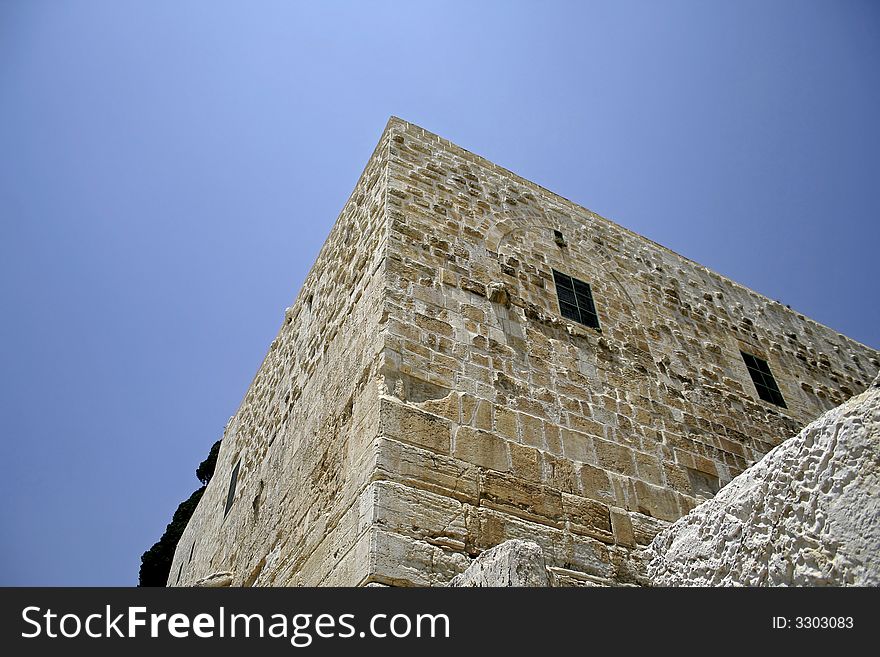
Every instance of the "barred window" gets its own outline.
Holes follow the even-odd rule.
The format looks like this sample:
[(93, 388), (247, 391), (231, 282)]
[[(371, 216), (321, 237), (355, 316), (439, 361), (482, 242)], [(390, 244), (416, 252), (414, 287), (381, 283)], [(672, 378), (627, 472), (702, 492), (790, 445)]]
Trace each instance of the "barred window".
[(589, 284), (559, 272), (554, 269), (553, 273), (558, 300), (561, 314), (565, 317), (594, 328), (600, 327), (591, 290)]
[(763, 400), (781, 407), (788, 408), (783, 398), (776, 382), (769, 368), (767, 361), (751, 354), (741, 351), (741, 354), (760, 398)]

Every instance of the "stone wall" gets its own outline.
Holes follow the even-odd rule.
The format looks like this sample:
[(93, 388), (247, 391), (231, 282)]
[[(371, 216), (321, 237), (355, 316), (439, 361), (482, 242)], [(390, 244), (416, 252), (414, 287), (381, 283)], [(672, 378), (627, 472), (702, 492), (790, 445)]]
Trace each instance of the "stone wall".
[[(347, 584), (437, 585), (447, 583), (483, 551), (512, 537), (538, 542), (557, 584), (621, 584), (641, 581), (632, 552), (822, 412), (865, 388), (880, 366), (879, 354), (411, 124), (393, 118), (225, 436), (217, 471), (178, 547), (169, 583), (187, 584), (215, 572), (232, 571), (234, 585)], [(590, 283), (602, 328), (596, 330), (565, 319), (559, 313), (552, 268)], [(786, 410), (759, 400), (739, 349), (767, 359), (787, 404)], [(235, 504), (224, 522), (223, 511), (230, 474), (239, 457), (243, 460)]]
[[(283, 323), (241, 405), (225, 429), (216, 472), (179, 543), (169, 577), (169, 585), (186, 585), (217, 572), (232, 572), (232, 586), (357, 584), (368, 576), (370, 543), (368, 516), (362, 512), (370, 497), (367, 487), (375, 467), (374, 441), (378, 425), (378, 388), (375, 381), (382, 346), (379, 328), (384, 303), (385, 195), (387, 136), (385, 133), (330, 234), (293, 305), (285, 311)], [(234, 502), (228, 514), (224, 515), (232, 470), (240, 462)]]
[(880, 586), (880, 378), (872, 388), (810, 424), (800, 434), (771, 451), (764, 459), (735, 479), (713, 499), (706, 502), (656, 536), (648, 552), (650, 582), (662, 586)]
[[(623, 583), (640, 581), (630, 550), (649, 541), (660, 528), (684, 514), (819, 414), (866, 387), (879, 365), (878, 353), (411, 124), (395, 123), (392, 130), (388, 183), (389, 249), (383, 372), (391, 395), (383, 398), (379, 510), (375, 578), (387, 583), (424, 585), (445, 582), (470, 558), (508, 538), (530, 539), (540, 544), (556, 581), (563, 583)], [(551, 269), (577, 277), (591, 284), (602, 330), (591, 329), (560, 317)], [(758, 399), (739, 349), (767, 359), (789, 408), (783, 409)]]

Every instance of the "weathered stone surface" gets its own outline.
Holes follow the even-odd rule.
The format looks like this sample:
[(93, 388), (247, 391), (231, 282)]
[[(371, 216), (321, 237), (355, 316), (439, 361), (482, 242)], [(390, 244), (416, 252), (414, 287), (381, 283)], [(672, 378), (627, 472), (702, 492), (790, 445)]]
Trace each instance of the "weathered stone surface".
[(233, 573), (226, 571), (220, 572), (201, 578), (193, 583), (193, 587), (210, 588), (221, 588), (231, 586), (233, 579)]
[[(386, 175), (390, 133), (385, 133), (311, 269), (295, 302), (285, 312), (280, 329), (240, 406), (225, 428), (215, 473), (177, 546), (168, 585), (189, 585), (213, 572), (230, 571), (233, 586), (356, 584), (367, 580), (370, 569), (369, 548), (355, 564), (347, 564), (370, 531), (371, 506), (364, 496), (375, 468), (383, 365), (387, 355), (380, 335), (386, 291)], [(226, 504), (236, 463), (239, 473), (228, 513)], [(348, 572), (345, 580), (332, 580), (331, 571)]]
[(448, 587), (550, 587), (550, 577), (544, 561), (543, 549), (534, 542), (521, 540), (508, 540), (484, 552), (471, 563), (464, 572), (453, 578), (449, 583)]
[[(189, 585), (211, 573), (229, 571), (234, 586), (445, 584), (476, 555), (510, 538), (537, 542), (556, 581), (576, 585), (639, 583), (639, 550), (659, 532), (822, 413), (866, 388), (880, 366), (879, 354), (445, 140), (399, 119), (391, 119), (280, 329), (237, 412), (226, 427), (215, 473), (177, 547), (168, 584)], [(588, 327), (562, 317), (554, 284), (553, 269), (590, 284), (601, 328)], [(785, 408), (760, 400), (739, 351), (766, 358), (787, 404)]]
[(880, 387), (871, 387), (867, 392), (830, 411), (804, 429), (799, 435), (787, 440), (721, 490), (715, 498), (704, 503), (657, 535), (650, 547), (648, 573), (655, 585), (672, 586), (692, 585), (699, 586), (731, 585), (762, 586), (880, 585)]

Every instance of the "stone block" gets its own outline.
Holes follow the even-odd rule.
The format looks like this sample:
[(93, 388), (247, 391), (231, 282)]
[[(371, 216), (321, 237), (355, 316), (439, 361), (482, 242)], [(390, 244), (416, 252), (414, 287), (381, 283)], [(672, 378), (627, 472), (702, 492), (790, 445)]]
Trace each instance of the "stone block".
[(585, 497), (610, 504), (616, 502), (616, 497), (614, 493), (609, 476), (603, 469), (587, 464), (582, 464), (579, 469), (582, 488), (583, 493)]
[(510, 459), (507, 441), (493, 433), (466, 427), (460, 427), (456, 430), (454, 453), (455, 458), (489, 469), (504, 472), (510, 470)]
[(612, 529), (609, 507), (602, 503), (576, 495), (562, 494), (563, 512), (567, 520), (572, 524), (604, 534), (610, 534)]
[(494, 409), (494, 415), (495, 419), (494, 426), (494, 430), (502, 436), (512, 441), (519, 441), (518, 420), (519, 413), (502, 406), (496, 406)]
[(560, 430), (563, 453), (566, 459), (583, 463), (595, 463), (594, 451), (592, 438), (586, 434), (565, 429)]
[(562, 495), (560, 491), (504, 473), (486, 472), (482, 480), (481, 492), (483, 499), (481, 504), (497, 509), (502, 509), (511, 514), (544, 524), (559, 523), (562, 519)]
[(543, 422), (540, 418), (525, 414), (520, 414), (519, 418), (521, 425), (521, 439), (524, 444), (540, 449), (544, 448)]
[(533, 482), (540, 483), (542, 480), (542, 460), (540, 451), (536, 449), (516, 443), (508, 443), (508, 448), (510, 452), (511, 466), (511, 473), (515, 476)]
[(545, 485), (563, 492), (575, 494), (580, 493), (582, 489), (581, 476), (576, 463), (549, 453), (541, 452), (542, 470), (542, 480)]
[(549, 574), (544, 561), (543, 551), (539, 545), (533, 542), (513, 539), (504, 542), (484, 552), (472, 562), (465, 571), (451, 580), (447, 586), (454, 587), (545, 587), (550, 586)]
[(594, 444), (596, 452), (598, 464), (602, 467), (611, 471), (629, 476), (636, 475), (633, 457), (633, 450), (622, 445), (605, 440), (595, 439)]
[(634, 480), (638, 508), (640, 512), (665, 521), (674, 521), (681, 515), (674, 492), (668, 489), (655, 486), (639, 480)]
[(634, 451), (633, 454), (635, 460), (636, 470), (636, 476), (640, 479), (655, 485), (662, 485), (663, 481), (659, 458), (652, 455), (638, 451)]
[(410, 406), (393, 401), (384, 397), (381, 402), (379, 434), (443, 454), (449, 454), (451, 443), (451, 424), (448, 420), (424, 412)]
[(444, 456), (412, 445), (385, 438), (377, 439), (375, 472), (374, 476), (388, 479), (413, 487), (448, 496), (457, 500), (477, 504), (479, 497), (479, 470), (476, 466), (448, 456)]
[(632, 522), (630, 518), (630, 514), (625, 510), (617, 507), (611, 507), (610, 512), (610, 518), (615, 541), (617, 544), (629, 547), (634, 547), (636, 543)]
[(605, 435), (605, 427), (601, 423), (589, 418), (574, 414), (568, 414), (568, 424), (570, 428), (576, 431), (594, 436), (601, 437)]

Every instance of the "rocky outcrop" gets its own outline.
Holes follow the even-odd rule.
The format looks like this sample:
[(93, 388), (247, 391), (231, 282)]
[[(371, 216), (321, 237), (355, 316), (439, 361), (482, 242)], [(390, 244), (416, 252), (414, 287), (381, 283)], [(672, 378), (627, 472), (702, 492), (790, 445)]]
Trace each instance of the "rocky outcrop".
[(542, 548), (534, 542), (514, 539), (506, 541), (484, 552), (472, 562), (468, 568), (449, 582), (449, 587), (544, 587), (551, 586), (550, 576), (546, 567)]
[(656, 586), (767, 586), (880, 585), (880, 376), (867, 391), (820, 417), (723, 488), (714, 499), (707, 501), (657, 535), (648, 550), (648, 574)]

